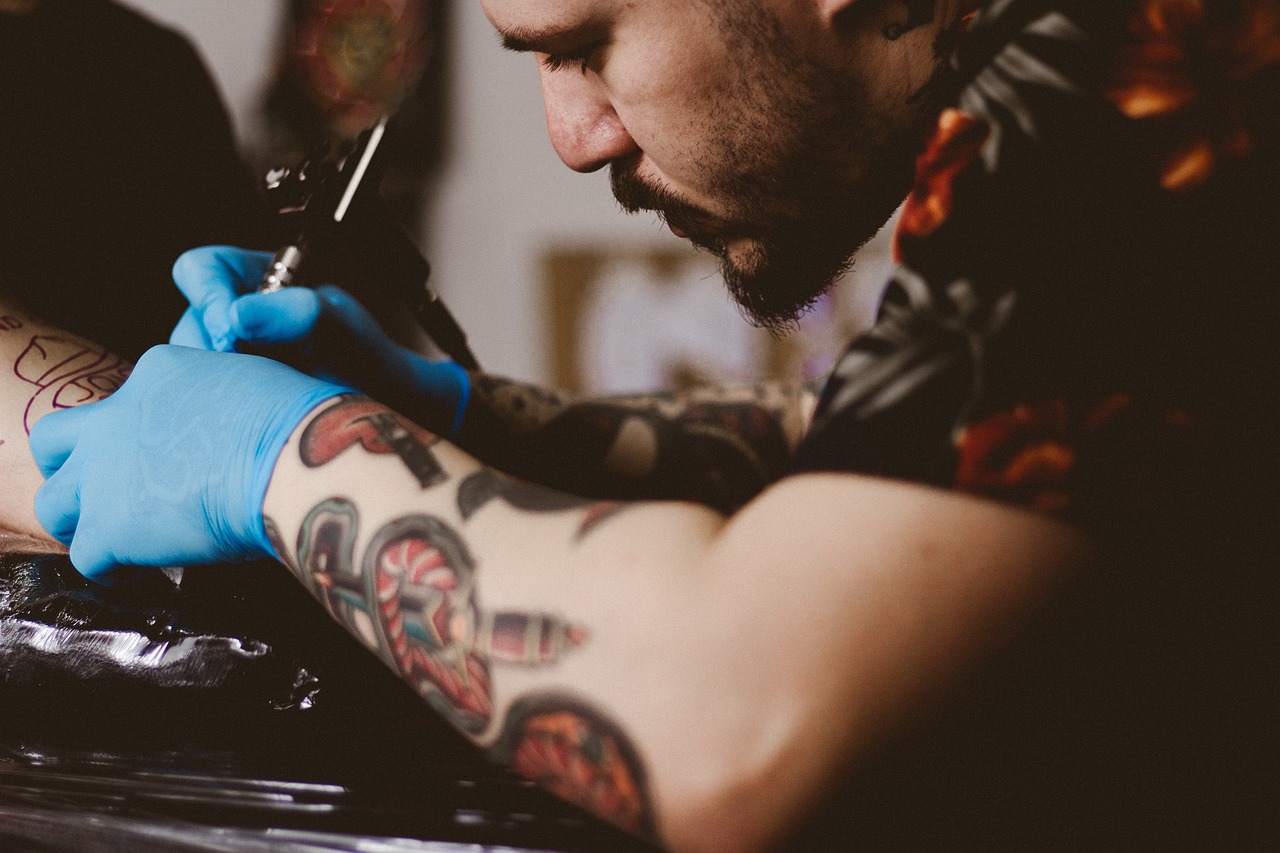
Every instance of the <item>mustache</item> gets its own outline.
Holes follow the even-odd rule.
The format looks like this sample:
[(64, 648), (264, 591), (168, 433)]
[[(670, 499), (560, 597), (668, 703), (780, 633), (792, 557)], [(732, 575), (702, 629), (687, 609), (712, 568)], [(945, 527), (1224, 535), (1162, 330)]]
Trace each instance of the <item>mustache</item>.
[(704, 211), (690, 204), (668, 189), (647, 182), (636, 173), (634, 164), (612, 163), (610, 167), (610, 183), (612, 192), (617, 202), (624, 211), (631, 214), (647, 211), (655, 212), (667, 225), (683, 232), (696, 244), (708, 249), (715, 250), (721, 248), (721, 242), (710, 235), (709, 230), (716, 220)]

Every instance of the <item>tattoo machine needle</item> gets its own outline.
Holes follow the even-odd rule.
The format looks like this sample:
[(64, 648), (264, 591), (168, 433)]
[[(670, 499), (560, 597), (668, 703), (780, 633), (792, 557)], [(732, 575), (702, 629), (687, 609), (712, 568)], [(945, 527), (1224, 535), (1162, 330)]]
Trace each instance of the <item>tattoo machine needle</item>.
[(356, 293), (375, 288), (391, 288), (394, 296), (407, 301), (419, 326), (444, 354), (468, 370), (479, 370), (478, 362), (468, 345), (464, 331), (435, 292), (427, 284), (431, 268), (409, 235), (392, 218), (376, 191), (382, 176), (390, 115), (384, 115), (333, 162), (325, 158), (329, 145), (323, 140), (297, 166), (271, 169), (265, 180), (267, 195), (281, 215), (301, 217), (295, 237), (276, 252), (259, 286), (259, 292), (272, 292), (288, 286), (335, 283)]

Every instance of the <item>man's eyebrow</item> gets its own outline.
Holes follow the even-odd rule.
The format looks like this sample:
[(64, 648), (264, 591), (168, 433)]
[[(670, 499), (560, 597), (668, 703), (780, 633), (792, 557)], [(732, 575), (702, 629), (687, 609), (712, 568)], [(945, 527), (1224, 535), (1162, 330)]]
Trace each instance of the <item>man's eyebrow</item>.
[(571, 43), (592, 27), (589, 23), (568, 26), (552, 26), (536, 28), (516, 27), (499, 30), (502, 46), (506, 50), (517, 52), (554, 52), (557, 48)]

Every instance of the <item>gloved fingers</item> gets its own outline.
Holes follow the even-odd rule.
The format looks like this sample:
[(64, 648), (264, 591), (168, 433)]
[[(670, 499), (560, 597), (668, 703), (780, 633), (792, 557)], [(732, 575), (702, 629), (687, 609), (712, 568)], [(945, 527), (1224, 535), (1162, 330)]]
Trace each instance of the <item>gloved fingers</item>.
[(62, 468), (74, 449), (83, 431), (86, 418), (90, 417), (94, 410), (94, 403), (82, 406), (55, 411), (40, 418), (32, 428), (29, 437), (29, 445), (37, 466), (43, 476), (47, 479)]
[(273, 293), (251, 294), (236, 300), (230, 307), (230, 333), (242, 341), (257, 344), (291, 343), (304, 340), (311, 336), (323, 309), (316, 292), (308, 288), (298, 287), (284, 289)]
[[(175, 283), (191, 305), (196, 322), (201, 326), (209, 349), (226, 352), (233, 350), (235, 341), (231, 334), (230, 307), (236, 296), (254, 289), (270, 263), (270, 254), (223, 246), (207, 246), (188, 251), (179, 257), (172, 270)], [(184, 345), (191, 345), (193, 339), (189, 334)]]
[(92, 533), (87, 531), (71, 540), (69, 547), (69, 557), (73, 565), (82, 575), (91, 580), (100, 580), (120, 563), (111, 556), (111, 551), (104, 547), (102, 543), (96, 542)]
[(215, 284), (232, 288), (232, 295), (239, 295), (256, 290), (271, 261), (271, 253), (221, 245), (210, 245), (189, 250), (181, 255), (174, 264), (173, 276), (180, 289), (194, 305), (204, 290)]
[(175, 345), (207, 350), (213, 350), (213, 345), (200, 322), (199, 318), (193, 308), (188, 308), (183, 314), (170, 336), (169, 343)]
[(341, 324), (358, 338), (368, 341), (388, 339), (385, 331), (364, 305), (342, 288), (332, 285), (323, 285), (315, 289), (316, 294), (323, 301), (327, 315), (341, 320)]
[(34, 510), (38, 521), (54, 538), (65, 545), (72, 544), (79, 522), (81, 505), (79, 488), (80, 480), (79, 465), (65, 466), (48, 478), (37, 491), (34, 500)]

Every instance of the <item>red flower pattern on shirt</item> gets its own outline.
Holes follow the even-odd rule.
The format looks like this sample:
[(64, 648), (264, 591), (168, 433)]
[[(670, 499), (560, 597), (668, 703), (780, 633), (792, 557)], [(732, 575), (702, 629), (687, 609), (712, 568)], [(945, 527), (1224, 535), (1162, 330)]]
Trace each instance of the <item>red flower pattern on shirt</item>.
[(1160, 169), (1160, 182), (1167, 190), (1182, 191), (1201, 185), (1223, 161), (1245, 157), (1253, 151), (1260, 137), (1280, 135), (1280, 5), (1276, 0), (1239, 0), (1237, 4), (1214, 3), (1210, 0), (1142, 0), (1130, 26), (1132, 37), (1120, 47), (1112, 64), (1112, 80), (1105, 94), (1126, 116), (1142, 122)]
[(926, 148), (917, 161), (914, 187), (904, 206), (902, 216), (894, 237), (894, 257), (899, 262), (906, 260), (915, 242), (931, 235), (950, 218), (953, 204), (953, 186), (957, 177), (974, 162), (989, 134), (989, 126), (983, 121), (956, 109), (946, 109), (940, 114), (936, 129)]

